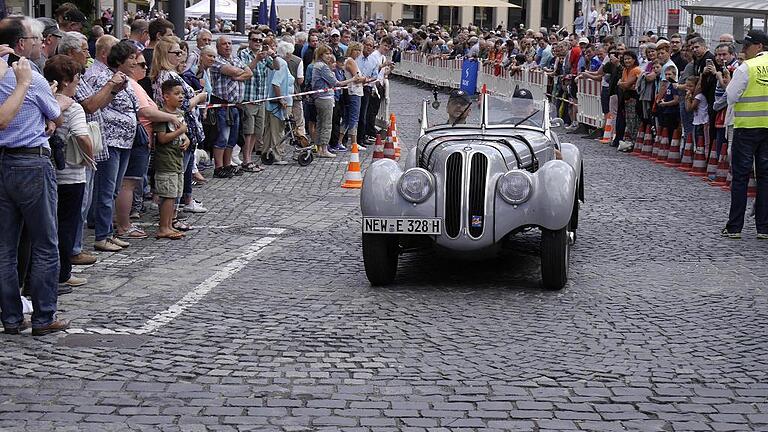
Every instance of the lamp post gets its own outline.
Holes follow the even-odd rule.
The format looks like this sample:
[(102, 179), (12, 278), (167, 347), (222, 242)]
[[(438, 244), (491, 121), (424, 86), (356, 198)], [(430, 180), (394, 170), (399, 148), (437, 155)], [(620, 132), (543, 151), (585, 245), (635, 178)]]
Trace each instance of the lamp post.
[(169, 2), (169, 17), (175, 28), (175, 33), (179, 38), (183, 39), (185, 35), (185, 2), (178, 0)]

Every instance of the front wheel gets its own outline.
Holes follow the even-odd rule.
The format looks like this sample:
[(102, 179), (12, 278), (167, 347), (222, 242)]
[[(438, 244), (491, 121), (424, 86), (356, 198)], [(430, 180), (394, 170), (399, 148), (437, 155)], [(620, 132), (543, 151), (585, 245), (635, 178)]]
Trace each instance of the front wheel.
[(568, 278), (570, 247), (570, 240), (567, 227), (554, 231), (541, 228), (541, 261), (542, 283), (545, 289), (554, 290), (558, 290), (563, 288)]
[(314, 157), (311, 151), (307, 151), (307, 152), (300, 153), (297, 160), (299, 165), (303, 167), (308, 165), (313, 162)]
[(364, 265), (367, 277), (372, 286), (382, 286), (390, 284), (394, 281), (397, 270), (399, 248), (397, 235), (381, 234), (363, 234), (362, 241)]

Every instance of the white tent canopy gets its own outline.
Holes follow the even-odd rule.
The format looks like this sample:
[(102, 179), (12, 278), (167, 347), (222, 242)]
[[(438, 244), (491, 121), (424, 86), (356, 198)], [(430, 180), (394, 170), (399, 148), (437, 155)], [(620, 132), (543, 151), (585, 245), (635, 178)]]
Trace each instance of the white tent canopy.
[[(235, 20), (237, 16), (237, 0), (216, 0), (216, 5), (215, 12), (218, 17), (227, 20)], [(202, 0), (197, 3), (185, 9), (185, 16), (197, 18), (210, 13), (210, 0)], [(299, 6), (303, 5), (303, 0), (276, 0), (276, 6)], [(253, 8), (259, 5), (259, 0), (245, 0), (246, 6), (246, 21), (250, 20), (250, 14)], [(270, 8), (272, 0), (268, 0), (268, 6)]]

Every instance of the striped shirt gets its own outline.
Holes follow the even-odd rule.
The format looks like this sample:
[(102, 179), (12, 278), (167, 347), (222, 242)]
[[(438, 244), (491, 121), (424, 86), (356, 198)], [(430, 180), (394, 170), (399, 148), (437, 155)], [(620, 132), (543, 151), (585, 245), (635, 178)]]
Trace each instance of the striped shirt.
[[(27, 91), (19, 111), (9, 124), (7, 128), (0, 133), (0, 147), (7, 148), (38, 147), (49, 148), (48, 138), (45, 132), (46, 127), (45, 120), (53, 120), (59, 117), (61, 113), (59, 105), (51, 92), (49, 84), (43, 76), (33, 71), (31, 84)], [(16, 76), (9, 66), (5, 74), (0, 80), (0, 103), (5, 102), (12, 93), (16, 87)]]
[[(96, 94), (96, 92), (90, 84), (85, 79), (81, 79), (76, 90), (74, 99), (81, 104), (86, 100)], [(86, 122), (96, 122), (102, 127), (104, 123), (101, 110), (100, 109), (91, 114), (86, 113)], [(103, 146), (100, 153), (94, 155), (94, 160), (97, 162), (105, 161), (109, 159), (109, 154), (107, 146)]]
[[(271, 57), (267, 57), (256, 64), (256, 68), (253, 68), (253, 77), (244, 82), (244, 92), (243, 101), (253, 101), (267, 98), (269, 90), (268, 72), (271, 68), (273, 60)], [(246, 48), (239, 53), (239, 59), (246, 65), (250, 65), (257, 55), (250, 48)]]
[(213, 95), (230, 103), (238, 103), (243, 100), (244, 88), (244, 81), (234, 81), (230, 76), (226, 75), (221, 72), (222, 67), (227, 66), (231, 66), (242, 69), (248, 68), (239, 58), (226, 59), (219, 55), (216, 58), (213, 64), (210, 68), (210, 72), (213, 90)]

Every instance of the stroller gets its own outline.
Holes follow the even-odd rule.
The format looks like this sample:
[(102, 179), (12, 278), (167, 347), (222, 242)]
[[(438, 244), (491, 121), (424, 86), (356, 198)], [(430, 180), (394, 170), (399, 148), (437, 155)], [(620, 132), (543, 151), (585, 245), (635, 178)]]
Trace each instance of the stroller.
[[(293, 153), (294, 157), (300, 166), (307, 166), (313, 161), (314, 157), (312, 149), (307, 138), (299, 135), (295, 133), (295, 122), (292, 116), (288, 116), (284, 123), (284, 133), (283, 137), (277, 145), (277, 147), (281, 146), (287, 143), (293, 147)], [(262, 153), (261, 158), (263, 164), (268, 165), (272, 165), (275, 161), (275, 156), (271, 151)]]

